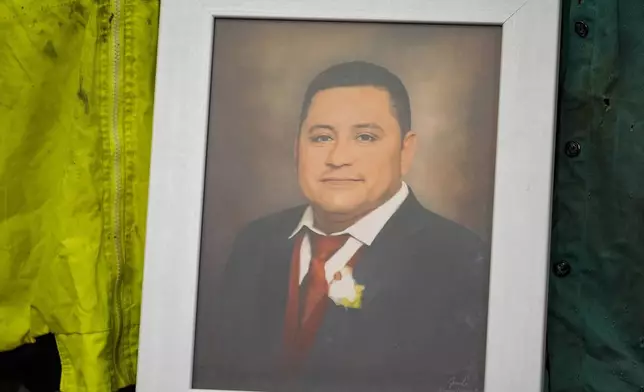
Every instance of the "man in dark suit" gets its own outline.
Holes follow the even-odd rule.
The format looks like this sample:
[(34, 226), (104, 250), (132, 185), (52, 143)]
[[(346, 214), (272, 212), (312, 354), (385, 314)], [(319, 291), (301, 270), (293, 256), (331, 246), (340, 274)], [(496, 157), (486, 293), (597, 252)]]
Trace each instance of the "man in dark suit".
[(309, 203), (250, 223), (237, 237), (222, 281), (220, 295), (214, 299), (218, 317), (212, 346), (218, 362), (214, 369), (218, 389), (265, 391), (400, 391), (471, 392), (483, 390), (488, 284), (488, 247), (468, 230), (423, 208), (402, 178), (413, 162), (417, 135), (412, 131), (409, 96), (401, 80), (383, 67), (365, 62), (348, 62), (327, 69), (312, 81), (305, 95), (295, 148), (299, 184)]

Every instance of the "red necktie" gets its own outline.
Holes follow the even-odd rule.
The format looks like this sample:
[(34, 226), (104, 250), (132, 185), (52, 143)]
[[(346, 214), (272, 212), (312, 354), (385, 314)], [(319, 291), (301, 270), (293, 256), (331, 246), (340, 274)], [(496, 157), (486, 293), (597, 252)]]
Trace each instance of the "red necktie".
[(309, 237), (311, 245), (312, 257), (306, 279), (306, 285), (304, 289), (304, 301), (300, 320), (302, 329), (306, 329), (309, 324), (318, 325), (323, 313), (323, 305), (328, 294), (328, 285), (325, 270), (325, 265), (329, 258), (339, 250), (349, 238), (349, 235), (324, 236), (309, 231)]
[(308, 271), (301, 286), (298, 281), (299, 269), (299, 249), (301, 241), (296, 242), (294, 250), (290, 292), (285, 321), (285, 370), (287, 374), (294, 374), (305, 359), (314, 342), (317, 331), (321, 324), (328, 304), (328, 284), (326, 280), (324, 267), (326, 262), (348, 239), (348, 235), (336, 236), (322, 236), (309, 231), (309, 239), (311, 244), (312, 256)]

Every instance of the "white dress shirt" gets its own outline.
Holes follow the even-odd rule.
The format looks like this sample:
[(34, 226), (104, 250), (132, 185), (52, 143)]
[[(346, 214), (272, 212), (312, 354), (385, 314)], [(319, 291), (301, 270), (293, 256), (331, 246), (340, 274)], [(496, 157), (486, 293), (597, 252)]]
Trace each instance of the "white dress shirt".
[[(351, 259), (361, 246), (365, 245), (369, 247), (387, 222), (398, 209), (408, 196), (409, 192), (407, 184), (403, 182), (399, 191), (387, 201), (346, 229), (340, 232), (329, 234), (334, 235), (350, 234), (350, 236), (346, 243), (325, 263), (325, 273), (327, 281), (331, 283), (336, 272), (341, 271)], [(300, 267), (299, 282), (301, 284), (308, 271), (311, 260), (311, 246), (308, 234), (305, 234), (300, 249)], [(325, 234), (314, 226), (314, 218), (312, 209), (309, 205), (305, 211), (299, 223), (289, 238), (293, 237), (305, 226), (314, 232), (324, 236)]]

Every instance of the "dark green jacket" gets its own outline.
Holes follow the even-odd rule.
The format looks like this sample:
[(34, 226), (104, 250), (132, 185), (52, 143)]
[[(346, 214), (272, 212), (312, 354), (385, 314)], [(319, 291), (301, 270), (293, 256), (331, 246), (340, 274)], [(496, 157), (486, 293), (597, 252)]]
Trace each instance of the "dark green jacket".
[(644, 392), (644, 2), (638, 0), (566, 0), (563, 9), (561, 73), (552, 240), (552, 271), (549, 298), (548, 347), (550, 392)]

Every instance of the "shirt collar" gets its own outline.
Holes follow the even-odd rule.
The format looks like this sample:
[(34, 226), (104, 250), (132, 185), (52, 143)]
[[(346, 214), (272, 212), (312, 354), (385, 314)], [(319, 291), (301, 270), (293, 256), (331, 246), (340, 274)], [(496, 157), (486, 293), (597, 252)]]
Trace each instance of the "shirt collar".
[[(348, 234), (364, 244), (369, 246), (387, 222), (405, 200), (409, 194), (409, 190), (406, 183), (403, 181), (401, 187), (397, 193), (384, 203), (359, 220), (351, 226), (343, 231), (330, 234), (337, 235)], [(312, 208), (309, 205), (304, 212), (298, 224), (295, 229), (289, 237), (290, 239), (297, 234), (305, 226), (314, 232), (324, 235), (320, 230), (314, 227), (314, 217)]]

